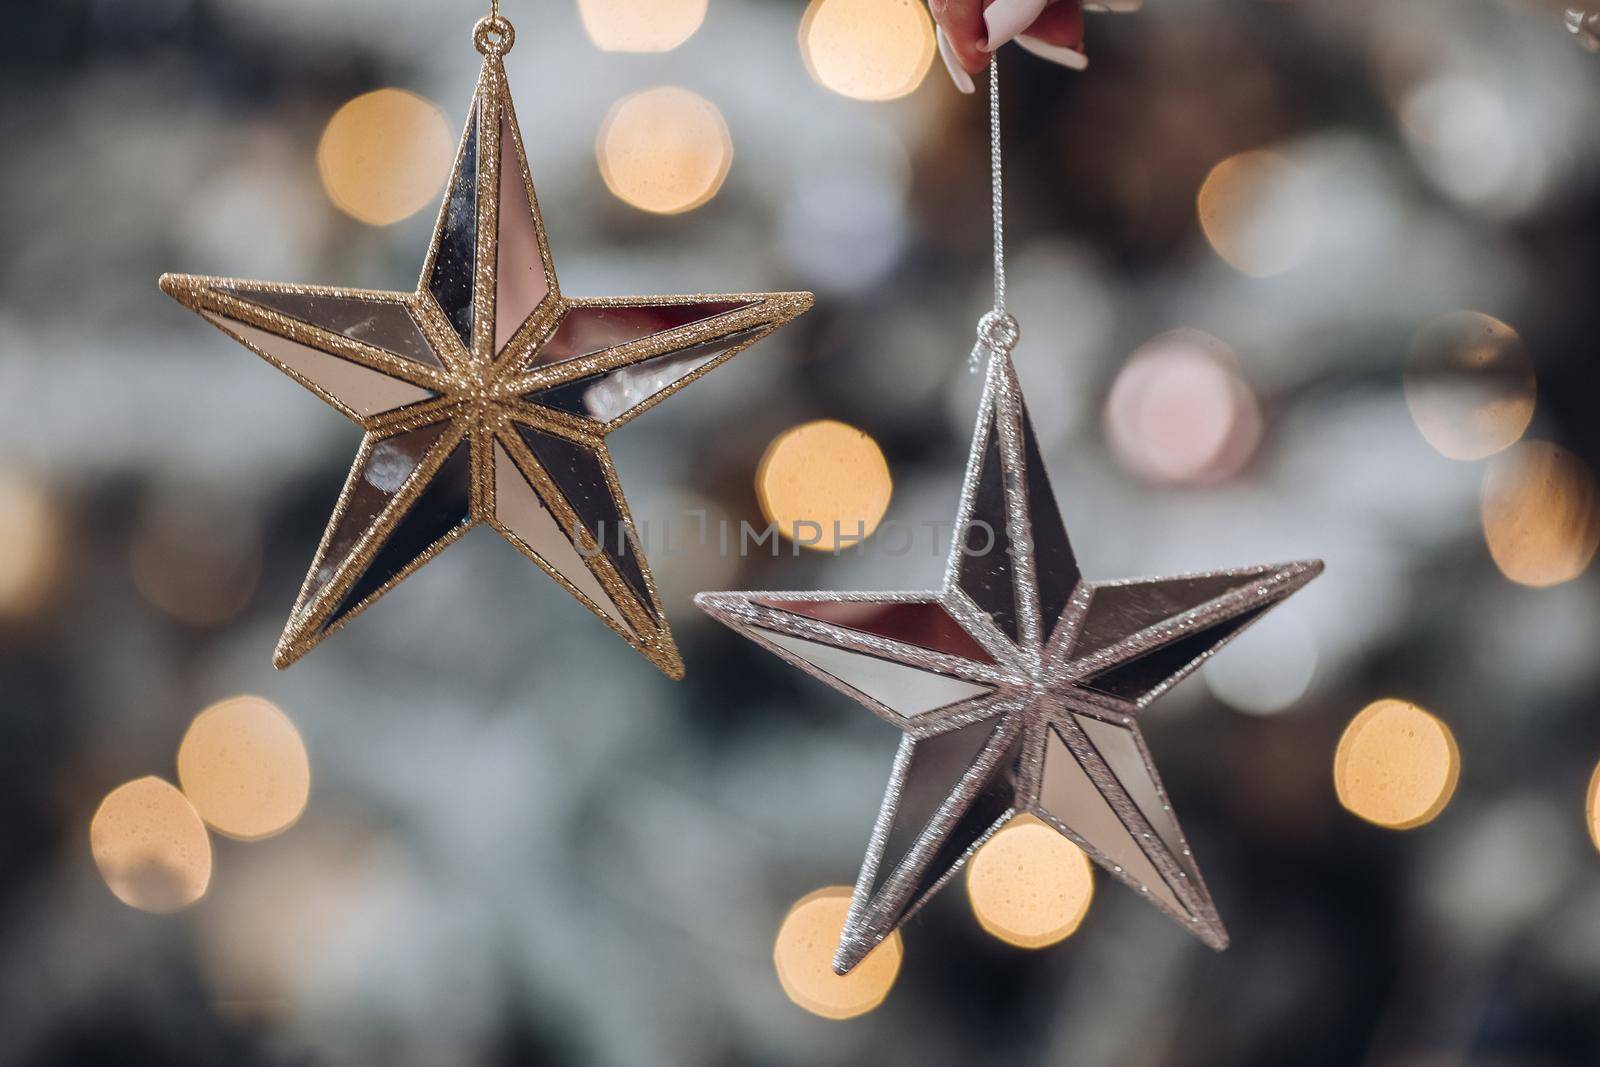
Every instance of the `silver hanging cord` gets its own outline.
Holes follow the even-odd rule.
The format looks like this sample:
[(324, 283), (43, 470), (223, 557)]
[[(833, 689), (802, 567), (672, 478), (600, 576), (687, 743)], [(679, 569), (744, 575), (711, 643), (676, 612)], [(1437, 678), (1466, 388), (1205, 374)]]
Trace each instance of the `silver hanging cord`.
[(1021, 333), (1017, 321), (1006, 309), (1005, 298), (1006, 283), (1004, 252), (1001, 122), (1000, 118), (998, 57), (991, 57), (989, 65), (989, 87), (991, 174), (992, 190), (994, 303), (992, 309), (982, 316), (977, 326), (977, 339), (969, 358), (970, 369), (975, 372), (992, 360), (1009, 354), (1018, 342)]

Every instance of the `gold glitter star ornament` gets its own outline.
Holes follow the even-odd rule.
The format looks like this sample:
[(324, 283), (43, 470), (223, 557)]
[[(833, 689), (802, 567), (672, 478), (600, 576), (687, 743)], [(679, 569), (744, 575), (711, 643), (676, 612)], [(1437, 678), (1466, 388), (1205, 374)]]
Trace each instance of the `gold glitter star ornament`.
[(381, 292), (168, 274), (161, 288), (323, 399), (366, 431), (364, 439), (274, 655), (275, 665), (286, 668), (477, 523), (489, 524), (666, 674), (679, 679), (683, 668), (605, 443), (607, 435), (811, 307), (814, 297), (804, 292), (610, 298), (569, 298), (558, 286), (501, 58), (515, 39), (509, 22), (496, 16), (480, 21), (473, 39), (485, 58), (453, 171), (416, 292)]

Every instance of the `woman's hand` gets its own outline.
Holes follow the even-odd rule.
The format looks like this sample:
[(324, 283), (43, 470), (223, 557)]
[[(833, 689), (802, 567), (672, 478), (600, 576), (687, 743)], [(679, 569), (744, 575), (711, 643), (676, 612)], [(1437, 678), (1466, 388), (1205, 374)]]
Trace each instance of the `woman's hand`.
[(967, 94), (975, 91), (972, 75), (981, 72), (990, 61), (990, 54), (1012, 39), (1029, 52), (1077, 71), (1086, 68), (1088, 60), (1083, 48), (1083, 13), (1086, 6), (1090, 10), (1127, 11), (1139, 9), (1143, 0), (1101, 0), (1085, 4), (1080, 0), (928, 0), (931, 13), (937, 24), (940, 53), (958, 89)]

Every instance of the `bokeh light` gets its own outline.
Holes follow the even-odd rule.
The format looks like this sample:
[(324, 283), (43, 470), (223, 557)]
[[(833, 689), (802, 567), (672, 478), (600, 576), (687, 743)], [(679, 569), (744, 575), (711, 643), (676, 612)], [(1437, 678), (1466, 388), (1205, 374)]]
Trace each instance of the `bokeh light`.
[(90, 824), (90, 848), (98, 869), (113, 894), (126, 905), (154, 913), (167, 914), (191, 905), (205, 894), (211, 878), (212, 856), (209, 836), (193, 805), (177, 788), (153, 775), (125, 783), (106, 795)]
[(1387, 697), (1368, 705), (1352, 719), (1339, 740), (1334, 763), (1334, 781), (1338, 799), (1345, 808), (1362, 819), (1390, 829), (1409, 829), (1428, 823), (1442, 812), (1454, 793), (1460, 769), (1459, 751), (1450, 728), (1434, 715), (1408, 702)]
[(309, 793), (310, 775), (308, 756), (299, 733), (287, 716), (271, 702), (256, 696), (240, 696), (218, 702), (198, 713), (180, 743), (177, 762), (180, 785), (207, 825), (225, 835), (242, 840), (257, 840), (275, 835), (292, 825), (304, 810)]
[(1238, 711), (1262, 716), (1278, 713), (1296, 704), (1307, 691), (1315, 674), (1319, 654), (1313, 636), (1295, 609), (1280, 607), (1243, 631), (1206, 662), (1201, 673), (1213, 697)]
[(1425, 172), (1443, 191), (1460, 201), (1496, 215), (1514, 215), (1536, 204), (1547, 178), (1547, 164), (1526, 131), (1519, 129), (1519, 110), (1501, 80), (1482, 68), (1444, 71), (1415, 83), (1403, 96), (1398, 111), (1408, 146)]
[(1034, 949), (1057, 943), (1075, 932), (1086, 914), (1093, 896), (1093, 875), (1090, 860), (1078, 846), (1034, 816), (1025, 814), (1013, 819), (980, 848), (970, 861), (967, 882), (969, 900), (980, 925), (994, 937), (1018, 947)]
[(610, 52), (665, 52), (677, 47), (689, 39), (701, 26), (707, 10), (707, 0), (578, 0), (579, 11), (586, 33), (597, 48)]
[(0, 619), (26, 619), (41, 607), (55, 587), (63, 563), (60, 547), (64, 535), (58, 511), (42, 486), (32, 479), (14, 470), (0, 468)]
[(455, 142), (443, 113), (432, 102), (402, 89), (384, 88), (358, 96), (346, 103), (328, 120), (317, 149), (318, 168), (326, 194), (338, 208), (358, 220), (374, 225), (387, 225), (403, 220), (435, 202), (450, 172)]
[(249, 604), (256, 590), (262, 564), (263, 548), (260, 533), (252, 518), (236, 508), (216, 508), (194, 498), (162, 496), (143, 508), (133, 534), (129, 561), (135, 585), (148, 601), (170, 616), (195, 626), (213, 627), (235, 616)]
[(1131, 355), (1114, 382), (1106, 404), (1105, 423), (1110, 446), (1126, 469), (1147, 482), (1170, 485), (1207, 485), (1223, 482), (1242, 471), (1259, 445), (1262, 429), (1260, 410), (1254, 394), (1239, 372), (1237, 356), (1221, 340), (1197, 330), (1181, 329), (1158, 335)]
[(877, 443), (863, 431), (835, 420), (818, 420), (794, 427), (777, 436), (767, 448), (757, 469), (756, 488), (760, 506), (768, 522), (794, 543), (818, 551), (836, 551), (872, 536), (887, 509), (894, 488), (887, 463)]
[(1600, 762), (1591, 774), (1586, 797), (1586, 821), (1591, 842), (1597, 850), (1600, 850)]
[(1593, 470), (1580, 458), (1549, 441), (1530, 440), (1521, 443), (1494, 458), (1485, 470), (1481, 498), (1481, 517), (1484, 537), (1494, 562), (1508, 579), (1523, 585), (1545, 587), (1574, 579), (1587, 568), (1600, 544), (1600, 499)]
[(616, 102), (603, 122), (596, 141), (596, 156), (604, 183), (617, 198), (634, 207), (657, 214), (683, 213), (705, 204), (719, 192), (731, 166), (733, 146), (726, 122), (717, 107), (704, 97), (681, 87), (663, 86), (632, 93)]
[(1461, 310), (1433, 318), (1418, 329), (1405, 366), (1404, 393), (1412, 418), (1428, 443), (1446, 457), (1461, 460), (1479, 460), (1509, 447), (1521, 437), (1534, 415), (1536, 379), (1532, 361), (1518, 333), (1500, 320), (1476, 311)]
[(774, 944), (773, 959), (779, 982), (790, 1001), (810, 1012), (829, 1019), (847, 1019), (873, 1010), (884, 1000), (897, 978), (903, 953), (900, 931), (895, 930), (845, 976), (835, 974), (832, 963), (850, 904), (851, 888), (837, 885), (812, 892), (794, 904), (780, 928)]
[(1228, 157), (1211, 169), (1197, 193), (1196, 206), (1200, 227), (1217, 255), (1237, 270), (1252, 277), (1266, 277), (1282, 273), (1301, 263), (1310, 249), (1314, 214), (1298, 167), (1284, 156), (1268, 150), (1254, 150)]
[(802, 19), (799, 34), (800, 51), (807, 70), (818, 83), (845, 96), (864, 101), (883, 101), (905, 96), (917, 88), (931, 66), (937, 47), (932, 23), (921, 0), (812, 0)]

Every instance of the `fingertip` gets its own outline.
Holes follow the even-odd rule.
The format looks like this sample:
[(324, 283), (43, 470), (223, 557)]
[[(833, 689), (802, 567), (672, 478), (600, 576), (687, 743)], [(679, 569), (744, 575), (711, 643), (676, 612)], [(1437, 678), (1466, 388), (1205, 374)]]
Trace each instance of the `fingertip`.
[(991, 53), (1015, 38), (1041, 18), (1048, 0), (995, 0), (982, 12), (986, 36), (976, 44), (984, 53)]
[(969, 75), (979, 73), (987, 66), (988, 56), (979, 45), (986, 31), (982, 0), (930, 0), (929, 6), (942, 37), (941, 45), (948, 65), (951, 61)]
[(941, 27), (936, 30), (937, 43), (940, 55), (956, 88), (965, 95), (975, 93), (975, 84), (971, 75), (964, 66), (952, 43)]
[(1029, 35), (1020, 35), (1015, 39), (1018, 45), (1034, 55), (1073, 70), (1082, 71), (1088, 67), (1088, 57), (1082, 51), (1065, 46), (1049, 44)]

